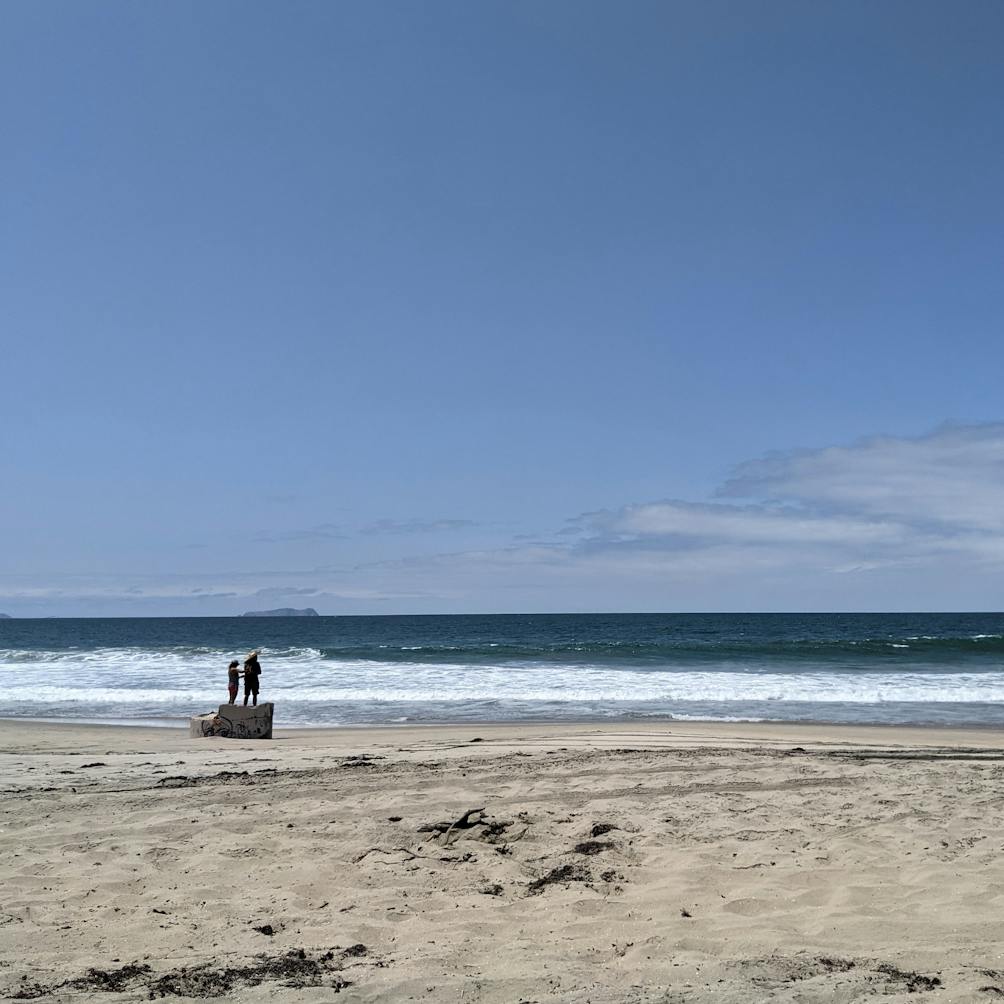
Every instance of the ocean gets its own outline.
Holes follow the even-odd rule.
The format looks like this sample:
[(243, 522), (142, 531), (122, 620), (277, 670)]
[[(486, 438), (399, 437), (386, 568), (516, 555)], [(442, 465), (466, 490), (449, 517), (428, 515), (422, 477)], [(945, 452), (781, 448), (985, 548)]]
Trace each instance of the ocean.
[(261, 649), (261, 700), (275, 701), (278, 727), (443, 722), (621, 720), (802, 721), (1004, 726), (1004, 614), (666, 614), (323, 617), (305, 618), (0, 619), (0, 717), (176, 725), (227, 700), (226, 665), (255, 647)]

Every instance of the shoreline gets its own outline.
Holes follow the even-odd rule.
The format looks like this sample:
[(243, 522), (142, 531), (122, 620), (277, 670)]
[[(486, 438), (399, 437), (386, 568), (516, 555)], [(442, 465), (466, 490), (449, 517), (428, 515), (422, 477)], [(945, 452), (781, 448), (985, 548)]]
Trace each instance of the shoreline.
[(204, 744), (269, 746), (280, 742), (286, 746), (382, 745), (393, 737), (421, 739), (428, 742), (486, 740), (495, 742), (536, 738), (542, 742), (572, 738), (587, 741), (591, 737), (601, 744), (616, 736), (659, 745), (719, 742), (738, 746), (774, 745), (791, 741), (844, 747), (885, 745), (952, 748), (1004, 749), (1004, 730), (969, 725), (857, 724), (810, 722), (640, 721), (513, 722), (349, 724), (275, 729), (273, 740), (189, 739), (187, 725), (172, 726), (95, 722), (0, 718), (0, 751), (30, 736), (54, 748), (77, 737), (114, 743), (130, 737), (160, 739), (169, 744)]
[[(358, 730), (509, 728), (519, 729), (532, 728), (578, 729), (588, 727), (604, 731), (628, 728), (646, 730), (657, 730), (671, 728), (738, 727), (756, 729), (777, 729), (798, 728), (846, 730), (892, 730), (915, 729), (919, 731), (977, 731), (999, 735), (1004, 744), (1004, 728), (970, 722), (948, 725), (936, 722), (850, 722), (815, 719), (667, 718), (654, 717), (634, 718), (584, 717), (580, 718), (549, 718), (531, 719), (503, 718), (462, 721), (447, 719), (420, 721), (350, 722), (340, 724), (286, 725), (276, 730), (289, 733)], [(150, 724), (151, 719), (79, 719), (18, 716), (8, 717), (0, 713), (0, 725), (43, 724), (58, 727), (72, 727), (83, 726), (112, 729), (188, 729), (188, 717), (169, 720), (174, 724)]]

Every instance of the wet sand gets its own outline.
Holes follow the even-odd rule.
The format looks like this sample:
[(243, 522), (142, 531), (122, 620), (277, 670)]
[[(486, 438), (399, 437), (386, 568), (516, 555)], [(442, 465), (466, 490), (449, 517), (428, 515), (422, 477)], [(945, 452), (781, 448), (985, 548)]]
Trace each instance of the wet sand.
[(1004, 998), (1004, 952), (999, 926), (1004, 900), (1004, 735), (993, 731), (698, 723), (342, 729), (279, 733), (272, 741), (193, 740), (179, 730), (0, 722), (0, 876), (0, 994), (11, 998), (115, 1001), (227, 997), (244, 1000), (453, 1001), (683, 1002), (913, 1000), (988, 1001)]

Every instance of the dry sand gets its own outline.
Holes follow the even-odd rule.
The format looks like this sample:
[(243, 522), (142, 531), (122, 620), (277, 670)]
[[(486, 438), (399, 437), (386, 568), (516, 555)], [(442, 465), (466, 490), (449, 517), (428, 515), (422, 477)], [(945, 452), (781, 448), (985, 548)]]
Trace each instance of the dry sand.
[(990, 1002), (1004, 998), (1004, 738), (1000, 733), (912, 729), (699, 725), (403, 728), (286, 733), (264, 743), (190, 738), (179, 731), (0, 722), (0, 883), (0, 993), (7, 997), (113, 1001), (225, 996), (240, 1000), (575, 1002), (924, 1000)]

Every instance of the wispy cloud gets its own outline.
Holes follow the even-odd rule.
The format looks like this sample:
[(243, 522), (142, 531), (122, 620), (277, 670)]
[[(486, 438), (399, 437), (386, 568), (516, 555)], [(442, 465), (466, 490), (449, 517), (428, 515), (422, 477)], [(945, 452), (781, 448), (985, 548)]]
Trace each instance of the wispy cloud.
[(955, 531), (1000, 533), (1004, 528), (1004, 423), (975, 426), (945, 426), (928, 435), (914, 438), (877, 437), (848, 446), (773, 455), (740, 465), (719, 492), (720, 497), (791, 499), (804, 506), (827, 512), (840, 512)]
[(279, 531), (261, 531), (254, 538), (256, 542), (276, 543), (283, 542), (316, 541), (324, 540), (343, 539), (347, 536), (340, 525), (335, 523), (323, 523), (312, 527)]
[(316, 587), (273, 586), (259, 589), (252, 594), (253, 598), (263, 599), (273, 599), (289, 597), (298, 597), (315, 596), (321, 591)]
[(767, 546), (810, 545), (870, 546), (903, 542), (907, 529), (895, 521), (856, 519), (849, 516), (811, 512), (795, 506), (735, 505), (698, 503), (668, 500), (625, 507), (615, 512), (590, 514), (593, 533), (588, 539), (592, 541), (659, 540), (670, 546), (676, 541), (682, 545), (695, 542), (715, 543), (738, 542)]
[(477, 525), (474, 521), (466, 519), (448, 519), (426, 520), (415, 519), (403, 521), (391, 519), (379, 519), (361, 528), (360, 533), (366, 535), (391, 534), (417, 534), (459, 530), (473, 527)]

